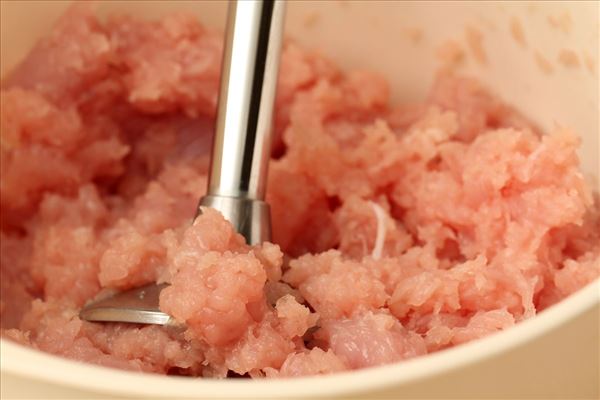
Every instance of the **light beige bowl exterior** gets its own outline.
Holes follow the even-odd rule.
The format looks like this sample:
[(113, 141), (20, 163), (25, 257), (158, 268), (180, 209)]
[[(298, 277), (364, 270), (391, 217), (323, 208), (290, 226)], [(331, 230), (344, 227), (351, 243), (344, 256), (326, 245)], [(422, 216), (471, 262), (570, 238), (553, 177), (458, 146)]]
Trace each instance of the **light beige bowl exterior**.
[[(437, 67), (436, 50), (445, 40), (454, 40), (465, 49), (467, 56), (462, 70), (476, 76), (546, 130), (558, 123), (574, 129), (582, 138), (581, 162), (586, 176), (598, 189), (599, 163), (599, 108), (598, 53), (599, 27), (598, 2), (440, 1), (349, 1), (290, 1), (286, 28), (289, 36), (310, 47), (320, 49), (346, 68), (369, 68), (383, 73), (392, 82), (395, 100), (417, 98), (425, 93)], [(4, 339), (0, 340), (2, 398), (29, 397), (80, 398), (115, 396), (179, 398), (245, 398), (329, 396), (439, 398), (488, 397), (598, 398), (600, 281), (596, 282), (538, 316), (502, 333), (448, 350), (398, 364), (324, 377), (269, 381), (228, 380), (217, 381), (137, 374), (82, 364), (24, 348)], [(1, 6), (1, 72), (8, 71), (66, 7), (69, 1), (2, 1)], [(102, 14), (117, 9), (153, 18), (175, 10), (194, 12), (207, 25), (222, 27), (226, 5), (220, 1), (99, 1)], [(467, 29), (482, 33), (485, 62), (478, 61), (468, 40)], [(575, 54), (576, 63), (561, 62), (560, 53)]]

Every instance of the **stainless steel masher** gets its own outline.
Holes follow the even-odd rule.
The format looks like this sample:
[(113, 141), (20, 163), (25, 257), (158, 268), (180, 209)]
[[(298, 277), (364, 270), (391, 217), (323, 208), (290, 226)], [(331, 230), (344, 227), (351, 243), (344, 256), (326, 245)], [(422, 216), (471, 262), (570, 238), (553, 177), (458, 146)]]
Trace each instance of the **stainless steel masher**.
[[(271, 226), (269, 205), (265, 201), (267, 169), (270, 157), (272, 118), (281, 47), (285, 4), (284, 0), (236, 0), (229, 4), (215, 134), (213, 142), (211, 166), (209, 173), (207, 195), (201, 198), (196, 216), (201, 213), (200, 206), (211, 207), (220, 211), (249, 244), (255, 244), (270, 240)], [(86, 305), (79, 314), (81, 319), (99, 322), (122, 322), (167, 325), (174, 322), (169, 315), (159, 310), (159, 293), (166, 285), (155, 284), (124, 292)]]

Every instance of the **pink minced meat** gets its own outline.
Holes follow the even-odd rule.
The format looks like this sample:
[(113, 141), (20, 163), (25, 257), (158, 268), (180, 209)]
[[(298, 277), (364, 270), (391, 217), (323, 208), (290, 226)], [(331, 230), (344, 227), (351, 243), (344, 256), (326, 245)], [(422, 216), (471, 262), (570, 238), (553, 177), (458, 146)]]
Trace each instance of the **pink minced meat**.
[[(388, 85), (381, 77), (364, 71), (344, 72), (323, 57), (289, 42), (284, 46), (275, 117), (275, 156), (270, 165), (268, 200), (272, 204), (274, 242), (249, 247), (217, 211), (208, 209), (191, 225), (198, 198), (205, 191), (210, 136), (214, 126), (222, 44), (221, 36), (182, 14), (152, 22), (119, 15), (100, 22), (86, 4), (77, 4), (63, 16), (50, 35), (40, 41), (22, 63), (3, 80), (1, 92), (1, 319), (3, 336), (50, 353), (107, 366), (140, 371), (210, 377), (237, 375), (281, 377), (328, 373), (396, 362), (480, 338), (531, 317), (597, 278), (600, 272), (600, 211), (578, 168), (576, 135), (563, 128), (542, 136), (534, 126), (472, 79), (441, 73), (424, 103), (390, 106)], [(184, 329), (81, 322), (77, 310), (91, 298), (151, 282), (171, 283), (161, 294), (159, 306), (183, 324)]]

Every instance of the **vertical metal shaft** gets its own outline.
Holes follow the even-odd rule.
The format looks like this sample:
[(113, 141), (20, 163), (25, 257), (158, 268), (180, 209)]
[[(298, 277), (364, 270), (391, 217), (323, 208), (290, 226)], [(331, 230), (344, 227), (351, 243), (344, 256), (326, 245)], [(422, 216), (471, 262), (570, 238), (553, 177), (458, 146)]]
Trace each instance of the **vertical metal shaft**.
[(230, 2), (228, 14), (216, 128), (213, 144), (211, 166), (206, 197), (201, 198), (200, 205), (218, 209), (250, 245), (271, 240), (271, 222), (269, 205), (264, 201), (266, 189), (267, 170), (270, 157), (272, 121), (281, 47), (285, 4), (284, 0), (241, 0)]
[(273, 106), (278, 72), (285, 5), (283, 1), (263, 0), (242, 0), (231, 2), (229, 6), (215, 137), (213, 145), (211, 170), (209, 175), (208, 194), (215, 196), (243, 197), (250, 199), (263, 200), (265, 195), (267, 168), (270, 152)]

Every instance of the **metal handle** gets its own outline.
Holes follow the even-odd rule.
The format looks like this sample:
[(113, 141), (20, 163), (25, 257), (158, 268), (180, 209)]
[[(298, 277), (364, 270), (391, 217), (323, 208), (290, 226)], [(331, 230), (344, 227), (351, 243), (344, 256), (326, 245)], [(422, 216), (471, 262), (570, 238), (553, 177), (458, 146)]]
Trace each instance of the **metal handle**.
[(249, 244), (256, 244), (271, 239), (270, 209), (264, 200), (265, 196), (268, 162), (270, 158), (272, 119), (281, 47), (285, 4), (283, 0), (239, 0), (229, 4), (216, 127), (213, 146), (207, 193), (200, 201), (201, 206), (213, 207), (221, 212), (246, 239)]
[(242, 0), (231, 2), (229, 6), (215, 137), (213, 144), (211, 169), (209, 174), (208, 195), (213, 195), (264, 200), (266, 188), (267, 167), (270, 154), (272, 118), (279, 63), (285, 5), (283, 1), (263, 0)]

